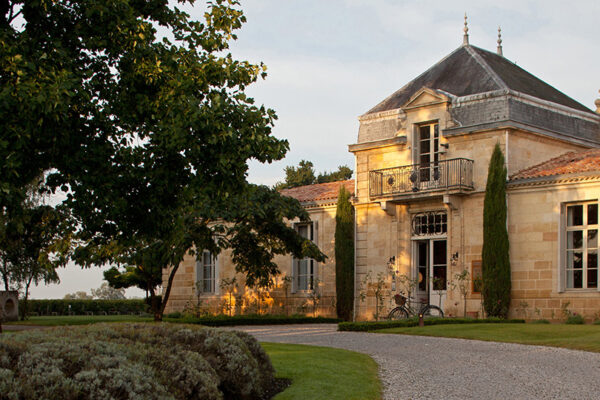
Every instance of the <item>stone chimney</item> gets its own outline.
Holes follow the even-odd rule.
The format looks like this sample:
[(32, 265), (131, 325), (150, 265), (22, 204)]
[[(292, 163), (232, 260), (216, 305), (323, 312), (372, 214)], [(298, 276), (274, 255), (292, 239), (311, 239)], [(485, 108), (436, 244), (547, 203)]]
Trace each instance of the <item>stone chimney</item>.
[[(600, 114), (600, 98), (599, 98), (595, 100), (596, 109), (596, 113)], [(599, 92), (600, 94), (600, 89)]]

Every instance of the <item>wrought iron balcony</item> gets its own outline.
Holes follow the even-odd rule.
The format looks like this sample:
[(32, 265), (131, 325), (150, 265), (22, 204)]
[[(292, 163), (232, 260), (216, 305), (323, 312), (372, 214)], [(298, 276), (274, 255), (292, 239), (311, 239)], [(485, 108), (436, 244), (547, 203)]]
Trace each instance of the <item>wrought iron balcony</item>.
[(424, 192), (473, 190), (473, 160), (458, 158), (424, 164), (416, 164), (370, 171), (370, 196), (374, 197), (395, 195)]

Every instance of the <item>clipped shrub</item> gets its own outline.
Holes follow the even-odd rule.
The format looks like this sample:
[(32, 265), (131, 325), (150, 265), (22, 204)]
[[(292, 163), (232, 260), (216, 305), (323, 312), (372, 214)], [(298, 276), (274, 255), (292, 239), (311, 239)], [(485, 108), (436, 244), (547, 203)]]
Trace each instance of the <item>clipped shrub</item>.
[(321, 323), (337, 323), (342, 320), (338, 318), (312, 317), (298, 314), (290, 316), (282, 315), (261, 315), (255, 314), (230, 316), (223, 314), (219, 314), (221, 315), (196, 317), (190, 316), (184, 316), (180, 318), (172, 318), (168, 315), (163, 321), (176, 323), (197, 324), (216, 327), (221, 326), (250, 325), (269, 325), (292, 324)]
[(0, 338), (0, 397), (20, 399), (37, 398), (86, 399), (110, 398), (119, 399), (193, 399), (222, 400), (242, 399), (247, 400), (262, 399), (275, 381), (273, 368), (266, 354), (256, 340), (247, 334), (210, 328), (194, 327), (171, 324), (98, 324), (85, 327), (73, 327), (20, 333)]
[(551, 322), (546, 319), (539, 319), (531, 321), (531, 323), (536, 324), (551, 324), (549, 323)]
[[(370, 322), (342, 322), (338, 324), (338, 331), (371, 331), (391, 328), (408, 327), (414, 327), (418, 326), (418, 318), (411, 318), (413, 319), (401, 320), (397, 320)], [(504, 319), (493, 317), (483, 319), (461, 318), (443, 318), (427, 319), (423, 321), (426, 326), (433, 325), (468, 324), (479, 323), (525, 323), (525, 320), (521, 319)]]
[(184, 315), (180, 312), (178, 311), (176, 312), (170, 313), (165, 315), (166, 318), (177, 319), (184, 317), (182, 316)]
[(573, 314), (568, 316), (565, 322), (567, 324), (584, 324), (585, 322), (583, 316), (579, 314)]
[[(27, 308), (29, 313), (35, 313), (39, 315), (51, 315), (55, 313), (59, 315), (67, 315), (70, 313), (76, 315), (84, 315), (89, 312), (96, 314), (106, 313), (107, 314), (116, 312), (123, 314), (146, 312), (148, 309), (148, 305), (145, 300), (141, 299), (103, 300), (62, 299), (61, 299), (42, 299), (38, 300), (28, 300)], [(20, 301), (20, 313), (23, 314), (22, 303)]]
[(255, 338), (246, 332), (238, 331), (233, 331), (233, 333), (239, 337), (246, 345), (254, 358), (258, 364), (258, 370), (260, 374), (261, 386), (265, 388), (272, 385), (275, 372), (270, 359), (262, 347)]

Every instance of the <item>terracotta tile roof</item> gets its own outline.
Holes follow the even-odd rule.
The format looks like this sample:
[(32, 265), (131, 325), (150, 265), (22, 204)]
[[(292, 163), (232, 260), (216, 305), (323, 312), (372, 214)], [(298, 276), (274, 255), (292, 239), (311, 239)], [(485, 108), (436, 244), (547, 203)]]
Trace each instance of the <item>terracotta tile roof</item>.
[(353, 195), (354, 193), (354, 180), (350, 180), (340, 181), (318, 184), (309, 185), (280, 190), (282, 195), (292, 197), (301, 202), (307, 202), (331, 199), (337, 199), (340, 186), (344, 185), (349, 192)]
[(520, 171), (510, 177), (511, 181), (523, 179), (545, 177), (596, 171), (600, 172), (600, 149), (585, 150), (587, 151), (570, 152), (529, 168)]

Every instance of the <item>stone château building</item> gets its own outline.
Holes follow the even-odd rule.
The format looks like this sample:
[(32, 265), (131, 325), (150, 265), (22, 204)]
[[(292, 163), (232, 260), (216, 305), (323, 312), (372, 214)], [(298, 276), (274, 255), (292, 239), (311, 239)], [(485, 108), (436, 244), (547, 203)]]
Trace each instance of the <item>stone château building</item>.
[[(600, 288), (598, 281), (600, 182), (600, 99), (594, 112), (503, 57), (500, 42), (496, 53), (470, 45), (466, 33), (463, 45), (361, 116), (357, 142), (348, 146), (356, 160), (355, 180), (289, 189), (281, 193), (297, 198), (307, 209), (313, 222), (294, 225), (302, 235), (316, 242), (329, 259), (324, 263), (281, 256), (277, 261), (283, 274), (269, 294), (261, 293), (261, 306), (272, 311), (335, 314), (335, 287), (334, 242), (336, 198), (339, 185), (346, 185), (352, 193), (355, 212), (355, 318), (372, 320), (377, 304), (373, 289), (379, 279), (383, 285), (383, 312), (392, 306), (392, 294), (407, 290), (405, 276), (416, 281), (412, 297), (440, 304), (448, 315), (462, 315), (464, 304), (455, 276), (465, 269), (470, 273), (465, 307), (471, 315), (481, 315), (481, 296), (477, 279), (481, 274), (483, 207), (488, 165), (494, 146), (499, 144), (504, 154), (508, 173), (507, 194), (512, 290), (511, 317), (558, 319), (565, 308), (591, 319), (600, 314)], [(232, 309), (220, 281), (236, 274), (226, 251), (215, 259), (205, 252), (199, 261), (186, 257), (177, 274), (167, 311), (179, 310), (200, 298), (212, 312)], [(239, 287), (236, 291), (237, 308), (250, 308), (259, 294)]]

